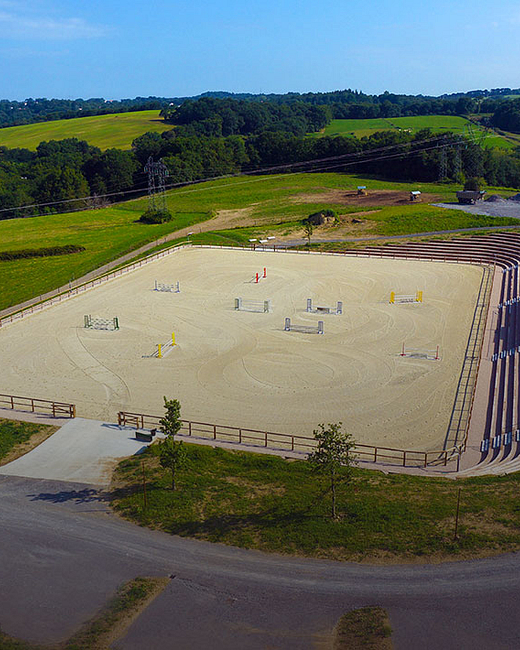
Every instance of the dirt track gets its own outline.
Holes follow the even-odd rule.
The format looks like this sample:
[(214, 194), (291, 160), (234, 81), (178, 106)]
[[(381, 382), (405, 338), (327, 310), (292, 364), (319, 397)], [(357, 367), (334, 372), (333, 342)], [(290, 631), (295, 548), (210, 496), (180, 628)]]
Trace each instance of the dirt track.
[[(320, 193), (316, 193), (300, 194), (290, 200), (294, 203), (335, 203), (339, 205), (350, 206), (359, 206), (360, 210), (368, 206), (383, 206), (416, 205), (409, 200), (410, 193), (406, 191), (380, 190), (370, 190), (367, 195), (358, 195), (356, 191), (345, 191), (333, 189)], [(429, 203), (439, 198), (430, 194), (421, 194), (421, 203)]]
[[(0, 330), (0, 366), (10, 369), (0, 376), (0, 391), (76, 402), (79, 416), (114, 420), (118, 410), (162, 413), (162, 395), (181, 399), (184, 418), (309, 436), (319, 422), (343, 421), (361, 443), (417, 449), (440, 448), (447, 427), (481, 270), (477, 267), (396, 260), (374, 260), (242, 251), (188, 249), (164, 258), (70, 300)], [(114, 332), (83, 329), (83, 314), (120, 318), (121, 330)], [(235, 312), (234, 298), (272, 299), (273, 313)], [(441, 362), (399, 357), (403, 341), (412, 347), (433, 349), (441, 345)], [(297, 323), (315, 326), (320, 317), (325, 322), (324, 336), (282, 331), (285, 316)], [(405, 294), (422, 288), (426, 301), (421, 305), (388, 305), (391, 289)], [(330, 306), (342, 299), (345, 313), (341, 316), (306, 313), (306, 298)], [(158, 342), (166, 342), (174, 330), (178, 345), (164, 359), (149, 358)], [(181, 294), (152, 291), (154, 280), (181, 283)], [(258, 284), (250, 282), (255, 272), (266, 266), (267, 278)]]

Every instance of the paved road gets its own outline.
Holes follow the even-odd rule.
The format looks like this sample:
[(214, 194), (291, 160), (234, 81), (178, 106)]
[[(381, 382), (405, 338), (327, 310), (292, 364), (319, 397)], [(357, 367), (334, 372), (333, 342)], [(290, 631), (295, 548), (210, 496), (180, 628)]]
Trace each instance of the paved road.
[(148, 445), (135, 439), (135, 429), (114, 424), (80, 418), (66, 420), (59, 430), (30, 452), (0, 468), (0, 474), (22, 477), (79, 482), (96, 486), (109, 486), (114, 467), (122, 459), (138, 453)]
[(137, 527), (110, 514), (100, 495), (89, 485), (0, 476), (0, 585), (0, 625), (5, 632), (31, 641), (53, 643), (65, 638), (99, 609), (120, 583), (137, 575), (174, 575), (167, 589), (133, 624), (128, 632), (114, 647), (122, 649), (261, 648), (325, 648), (336, 620), (346, 609), (378, 603), (389, 609), (396, 649), (456, 649), (488, 650), (520, 647), (520, 557), (514, 554), (477, 562), (427, 565), (381, 567), (280, 557), (175, 537)]

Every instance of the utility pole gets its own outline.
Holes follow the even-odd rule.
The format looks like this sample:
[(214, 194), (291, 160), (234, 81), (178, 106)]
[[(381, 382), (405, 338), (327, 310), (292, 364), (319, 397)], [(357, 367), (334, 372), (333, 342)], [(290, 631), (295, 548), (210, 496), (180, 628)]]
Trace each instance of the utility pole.
[(169, 174), (167, 166), (163, 163), (162, 159), (155, 163), (151, 155), (147, 161), (144, 170), (148, 175), (148, 185), (149, 211), (163, 210), (167, 209), (165, 190), (165, 186), (166, 178)]

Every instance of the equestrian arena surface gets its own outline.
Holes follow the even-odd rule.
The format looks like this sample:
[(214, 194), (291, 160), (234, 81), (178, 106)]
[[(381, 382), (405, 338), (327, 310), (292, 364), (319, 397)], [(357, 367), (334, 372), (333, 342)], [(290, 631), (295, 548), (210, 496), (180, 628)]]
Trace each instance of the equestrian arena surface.
[[(163, 396), (179, 399), (186, 419), (310, 436), (319, 423), (340, 422), (362, 444), (427, 450), (443, 448), (483, 271), (482, 266), (443, 262), (188, 248), (153, 262), (52, 307), (0, 329), (0, 392), (75, 402), (79, 416), (114, 421), (119, 410), (162, 414)], [(118, 332), (83, 328), (84, 315), (120, 319)], [(235, 297), (258, 301), (271, 300), (270, 314), (234, 310)], [(310, 296), (317, 305), (343, 303), (343, 315), (316, 314), (305, 311)], [(324, 321), (324, 335), (283, 330), (286, 316), (295, 324), (316, 326), (319, 318)], [(400, 356), (404, 342), (409, 348), (430, 350), (440, 346), (440, 360)], [(390, 292), (410, 294), (423, 290), (423, 304), (389, 304)], [(162, 359), (152, 356), (158, 343), (169, 340), (173, 331), (177, 345)], [(165, 283), (180, 281), (181, 293), (154, 292), (155, 279)], [(253, 279), (266, 266), (268, 275), (257, 283)]]

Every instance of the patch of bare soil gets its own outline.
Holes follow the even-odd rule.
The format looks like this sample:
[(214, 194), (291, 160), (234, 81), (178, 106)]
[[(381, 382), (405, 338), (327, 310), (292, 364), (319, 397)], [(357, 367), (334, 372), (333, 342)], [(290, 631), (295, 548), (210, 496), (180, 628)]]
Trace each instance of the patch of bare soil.
[[(294, 203), (335, 203), (339, 205), (354, 206), (359, 206), (361, 210), (365, 206), (384, 206), (407, 205), (415, 204), (410, 201), (410, 195), (408, 191), (383, 190), (378, 190), (368, 191), (368, 195), (358, 195), (356, 191), (331, 189), (321, 192), (315, 193), (299, 194), (289, 199)], [(437, 200), (436, 195), (426, 194), (421, 194), (421, 203), (428, 203)]]
[[(377, 222), (370, 220), (370, 216), (379, 210), (373, 210), (368, 212), (356, 212), (338, 216), (339, 222), (332, 225), (314, 226), (311, 242), (315, 240), (339, 239), (337, 238), (363, 236), (373, 234), (377, 228)], [(276, 242), (282, 242), (286, 240), (305, 239), (306, 235), (303, 227), (293, 229), (289, 232), (282, 234), (278, 231), (276, 235)]]
[[(269, 215), (263, 217), (257, 213), (253, 215), (254, 209), (257, 203), (244, 208), (228, 210), (219, 210), (216, 216), (206, 221), (179, 230), (174, 233), (175, 238), (187, 236), (189, 232), (205, 232), (222, 230), (243, 227), (256, 226), (272, 222), (272, 217)], [(294, 220), (294, 216), (288, 216), (284, 219), (283, 217), (277, 217), (277, 222)]]

